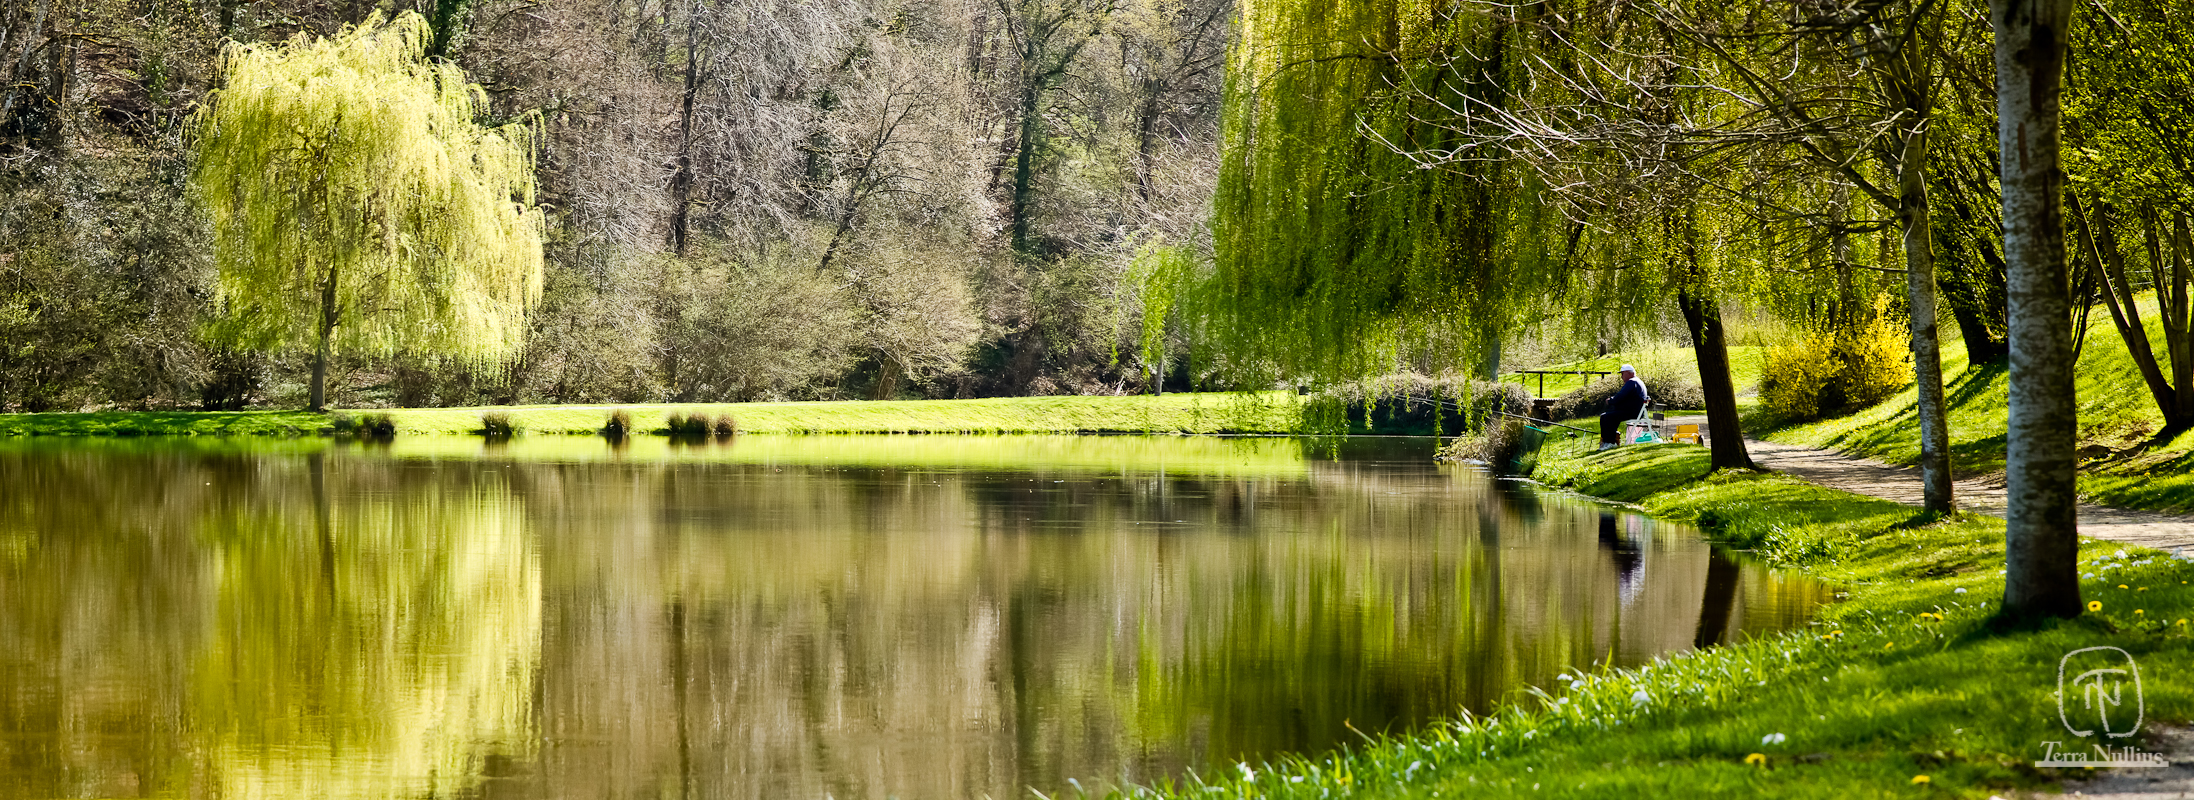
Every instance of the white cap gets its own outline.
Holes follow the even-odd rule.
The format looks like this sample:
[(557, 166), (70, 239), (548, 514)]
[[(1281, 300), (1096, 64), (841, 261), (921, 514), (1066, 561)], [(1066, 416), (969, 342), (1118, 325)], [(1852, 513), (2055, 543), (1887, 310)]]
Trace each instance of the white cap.
[(1635, 368), (1629, 364), (1622, 364), (1619, 371), (1626, 372), (1636, 372)]

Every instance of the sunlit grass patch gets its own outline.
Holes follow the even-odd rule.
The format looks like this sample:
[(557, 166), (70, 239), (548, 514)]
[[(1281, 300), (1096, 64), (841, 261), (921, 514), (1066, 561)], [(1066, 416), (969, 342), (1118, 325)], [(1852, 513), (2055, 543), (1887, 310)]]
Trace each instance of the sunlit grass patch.
[(365, 414), (388, 414), (397, 435), (471, 435), (483, 432), (483, 416), (492, 415), (521, 435), (565, 434), (594, 435), (620, 410), (628, 416), (633, 434), (669, 431), (672, 417), (734, 418), (739, 431), (757, 433), (1222, 433), (1293, 434), (1302, 429), (1299, 399), (1289, 392), (1105, 396), (1065, 396), (905, 401), (832, 401), (764, 403), (584, 405), (364, 410), (325, 414), (296, 411), (206, 412), (119, 412), (0, 414), (0, 436), (308, 436), (330, 428), (338, 419), (361, 420)]
[(642, 404), (586, 406), (523, 406), (491, 408), (407, 409), (392, 410), (400, 434), (465, 434), (478, 430), (481, 413), (501, 412), (522, 431), (535, 434), (590, 434), (600, 431), (612, 412), (627, 412), (635, 432), (667, 431), (671, 416), (732, 416), (743, 433), (1061, 433), (1094, 432), (1222, 433), (1294, 433), (1300, 428), (1300, 413), (1294, 394), (1175, 394), (1159, 396), (1069, 396), (907, 401), (850, 401), (706, 404)]
[(15, 436), (297, 436), (314, 434), (328, 424), (328, 415), (298, 411), (178, 412), (61, 412), (0, 414), (0, 437)]

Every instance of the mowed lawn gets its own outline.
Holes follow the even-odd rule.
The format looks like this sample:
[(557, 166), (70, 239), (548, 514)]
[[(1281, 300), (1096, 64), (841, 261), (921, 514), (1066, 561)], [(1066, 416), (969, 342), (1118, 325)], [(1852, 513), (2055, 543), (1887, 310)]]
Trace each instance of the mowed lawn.
[(731, 417), (741, 431), (759, 433), (1230, 433), (1284, 434), (1298, 431), (1301, 411), (1294, 394), (1276, 392), (1251, 394), (1214, 393), (1125, 396), (1071, 396), (905, 401), (839, 401), (703, 404), (656, 404), (340, 410), (327, 414), (293, 411), (205, 412), (119, 412), (0, 414), (0, 436), (307, 436), (333, 427), (338, 419), (387, 413), (400, 435), (477, 433), (486, 414), (504, 414), (520, 434), (590, 434), (600, 431), (615, 412), (625, 412), (635, 433), (660, 432), (673, 415)]

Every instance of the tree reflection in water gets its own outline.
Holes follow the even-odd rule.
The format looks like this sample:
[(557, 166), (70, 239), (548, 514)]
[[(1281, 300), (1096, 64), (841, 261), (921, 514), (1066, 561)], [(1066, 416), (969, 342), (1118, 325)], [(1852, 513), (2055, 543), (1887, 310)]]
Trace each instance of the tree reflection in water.
[(1423, 453), (1354, 441), (1333, 461), (1298, 441), (1116, 437), (745, 437), (735, 444), (671, 447), (643, 436), (614, 451), (600, 441), (404, 441), (373, 451), (306, 443), (243, 445), (9, 443), (1, 448), (0, 532), (0, 795), (660, 797), (961, 797), (1156, 777), (1248, 757), (1332, 747), (1362, 730), (1400, 730), (1605, 659), (1621, 663), (1800, 622), (1827, 592), (1710, 551), (1690, 532), (1422, 461)]

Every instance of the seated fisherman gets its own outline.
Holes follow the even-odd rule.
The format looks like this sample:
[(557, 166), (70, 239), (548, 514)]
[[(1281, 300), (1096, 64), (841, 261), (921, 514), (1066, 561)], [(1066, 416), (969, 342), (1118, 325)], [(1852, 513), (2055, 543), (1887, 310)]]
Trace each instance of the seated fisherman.
[(1633, 365), (1623, 364), (1619, 373), (1623, 381), (1617, 392), (1606, 402), (1604, 411), (1600, 416), (1600, 429), (1601, 441), (1599, 449), (1604, 450), (1616, 446), (1620, 429), (1623, 423), (1637, 418), (1650, 399), (1646, 387), (1638, 378)]

